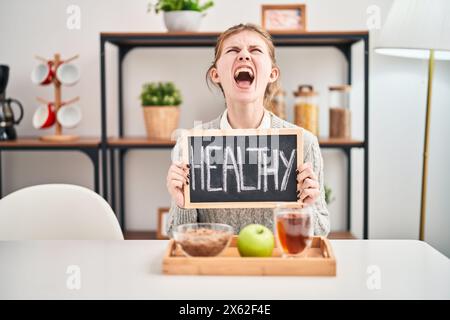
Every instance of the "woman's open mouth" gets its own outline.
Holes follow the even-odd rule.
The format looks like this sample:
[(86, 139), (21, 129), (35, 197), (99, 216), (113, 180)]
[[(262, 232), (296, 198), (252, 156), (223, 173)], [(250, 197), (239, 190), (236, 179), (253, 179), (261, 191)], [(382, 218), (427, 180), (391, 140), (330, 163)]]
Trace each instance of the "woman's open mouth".
[(250, 88), (254, 80), (254, 74), (253, 70), (249, 67), (243, 66), (245, 67), (241, 67), (237, 68), (234, 74), (234, 79), (236, 83), (237, 87), (241, 88), (242, 89), (246, 89)]

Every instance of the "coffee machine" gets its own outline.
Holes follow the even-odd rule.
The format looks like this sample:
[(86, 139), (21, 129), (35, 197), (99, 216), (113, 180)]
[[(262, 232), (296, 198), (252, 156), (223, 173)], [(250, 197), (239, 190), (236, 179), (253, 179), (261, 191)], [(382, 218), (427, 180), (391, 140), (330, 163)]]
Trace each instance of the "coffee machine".
[[(23, 108), (20, 102), (14, 99), (10, 98), (6, 98), (6, 87), (8, 82), (9, 74), (9, 67), (6, 65), (0, 65), (0, 141), (9, 140), (15, 140), (17, 136), (14, 126), (19, 124), (23, 117)], [(19, 107), (20, 113), (17, 119), (14, 114), (11, 106), (15, 105)]]

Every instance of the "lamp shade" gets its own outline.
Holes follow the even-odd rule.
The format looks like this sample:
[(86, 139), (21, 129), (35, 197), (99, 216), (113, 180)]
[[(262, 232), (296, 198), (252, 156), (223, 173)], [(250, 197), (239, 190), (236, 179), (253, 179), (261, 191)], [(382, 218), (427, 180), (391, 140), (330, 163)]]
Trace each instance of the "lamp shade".
[(382, 29), (379, 41), (375, 47), (376, 53), (405, 57), (428, 59), (430, 50), (435, 50), (435, 59), (440, 60), (450, 60), (450, 0), (394, 0), (391, 9), (388, 14), (386, 21)]

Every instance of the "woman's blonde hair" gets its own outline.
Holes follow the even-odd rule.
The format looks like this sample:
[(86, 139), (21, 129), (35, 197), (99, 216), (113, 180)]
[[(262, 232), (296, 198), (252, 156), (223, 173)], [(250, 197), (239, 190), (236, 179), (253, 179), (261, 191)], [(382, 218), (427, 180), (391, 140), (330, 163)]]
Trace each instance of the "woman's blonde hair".
[[(219, 87), (223, 94), (225, 95), (222, 86), (213, 82), (210, 76), (210, 72), (212, 69), (217, 67), (216, 64), (221, 55), (224, 41), (231, 36), (238, 33), (245, 31), (250, 31), (255, 32), (260, 35), (267, 45), (269, 53), (272, 63), (272, 67), (278, 67), (276, 63), (275, 54), (275, 49), (271, 35), (266, 31), (260, 27), (254, 24), (248, 23), (246, 24), (241, 24), (231, 27), (219, 35), (215, 48), (214, 61), (208, 69), (206, 73), (206, 77), (207, 85), (211, 84)], [(272, 83), (268, 83), (264, 96), (264, 107), (271, 109), (270, 108), (271, 101), (275, 92), (279, 90), (280, 87), (279, 76), (278, 79)]]

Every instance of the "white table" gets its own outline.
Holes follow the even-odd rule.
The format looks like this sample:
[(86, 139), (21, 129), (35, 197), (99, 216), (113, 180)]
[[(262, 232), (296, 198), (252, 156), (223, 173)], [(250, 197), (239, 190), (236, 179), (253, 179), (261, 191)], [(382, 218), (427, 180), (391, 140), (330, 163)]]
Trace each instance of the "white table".
[[(269, 299), (411, 299), (450, 299), (450, 260), (427, 244), (423, 242), (411, 240), (331, 240), (337, 260), (337, 277), (213, 276), (173, 276), (161, 274), (162, 257), (168, 241), (154, 241), (44, 241), (0, 242), (0, 299), (54, 299), (111, 299)], [(69, 265), (77, 265), (80, 269), (81, 289), (67, 289), (67, 280), (74, 274), (65, 274)]]

